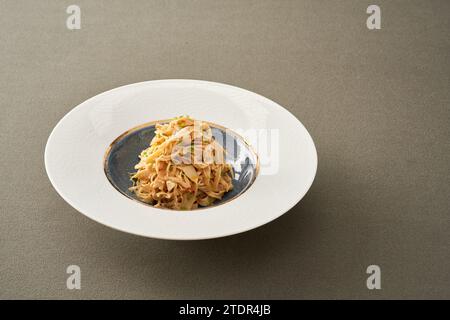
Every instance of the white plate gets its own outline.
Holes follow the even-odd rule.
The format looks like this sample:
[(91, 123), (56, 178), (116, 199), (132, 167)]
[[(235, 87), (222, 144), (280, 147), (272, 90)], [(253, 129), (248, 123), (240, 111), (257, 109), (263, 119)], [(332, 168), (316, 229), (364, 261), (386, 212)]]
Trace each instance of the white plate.
[[(247, 231), (269, 222), (286, 212), (302, 199), (314, 180), (317, 167), (317, 154), (312, 138), (302, 124), (288, 111), (274, 102), (250, 91), (224, 84), (193, 80), (159, 80), (137, 83), (117, 88), (98, 95), (82, 103), (67, 114), (56, 126), (49, 137), (45, 151), (45, 167), (50, 180), (57, 192), (74, 208), (95, 221), (122, 231), (154, 238), (185, 240), (215, 238)], [(196, 211), (173, 211), (156, 209), (125, 197), (112, 186), (105, 175), (103, 165), (105, 152), (113, 140), (129, 129), (150, 121), (170, 118), (187, 113), (196, 119), (209, 121), (231, 129), (241, 134), (256, 150), (260, 158), (261, 169), (253, 185), (239, 197), (221, 205)]]

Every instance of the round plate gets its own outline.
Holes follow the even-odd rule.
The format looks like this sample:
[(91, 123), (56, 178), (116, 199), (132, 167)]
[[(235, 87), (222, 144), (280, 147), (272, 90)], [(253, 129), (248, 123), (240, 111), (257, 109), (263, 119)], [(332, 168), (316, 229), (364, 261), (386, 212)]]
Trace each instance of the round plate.
[[(60, 195), (74, 208), (97, 222), (122, 231), (155, 238), (185, 240), (215, 238), (243, 232), (270, 222), (290, 209), (306, 194), (314, 179), (317, 167), (317, 154), (312, 138), (302, 124), (288, 111), (274, 102), (255, 93), (229, 85), (198, 80), (159, 80), (137, 83), (117, 88), (98, 95), (82, 103), (67, 114), (56, 126), (50, 135), (45, 150), (45, 167), (51, 183)], [(243, 137), (259, 157), (259, 174), (247, 190), (231, 200), (219, 205), (191, 211), (160, 210), (133, 200), (117, 190), (108, 179), (104, 169), (105, 154), (115, 140), (125, 132), (154, 120), (166, 119), (186, 114), (195, 119), (211, 122), (230, 129)]]

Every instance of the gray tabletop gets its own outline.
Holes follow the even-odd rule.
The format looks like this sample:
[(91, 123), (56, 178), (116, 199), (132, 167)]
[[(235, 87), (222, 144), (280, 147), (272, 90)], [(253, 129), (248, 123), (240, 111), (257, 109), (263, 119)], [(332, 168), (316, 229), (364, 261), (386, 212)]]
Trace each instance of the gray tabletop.
[[(449, 217), (450, 169), (450, 18), (450, 1), (281, 1), (183, 1), (72, 1), (81, 8), (81, 30), (69, 30), (66, 25), (68, 1), (21, 1), (5, 0), (0, 2), (0, 104), (1, 108), (0, 251), (0, 298), (271, 298), (280, 299), (327, 298), (450, 298), (450, 221)], [(85, 217), (65, 203), (53, 189), (45, 173), (43, 155), (46, 141), (56, 122), (75, 106), (88, 98), (111, 88), (140, 81), (167, 78), (200, 79), (227, 83), (255, 91), (285, 106), (306, 126), (315, 141), (319, 157), (319, 166), (315, 182), (306, 197), (284, 216), (269, 224), (252, 231), (221, 239), (184, 242), (148, 239), (112, 230)], [(66, 267), (77, 264), (81, 270), (81, 290), (68, 290)], [(366, 23), (370, 3), (381, 7), (381, 30), (369, 30)], [(381, 268), (381, 289), (368, 290), (366, 268), (375, 264)]]

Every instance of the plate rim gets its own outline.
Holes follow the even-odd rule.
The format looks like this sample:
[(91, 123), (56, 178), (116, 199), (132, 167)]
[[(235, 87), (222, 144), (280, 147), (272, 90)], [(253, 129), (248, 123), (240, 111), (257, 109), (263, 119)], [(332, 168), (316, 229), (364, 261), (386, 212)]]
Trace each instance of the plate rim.
[[(115, 87), (97, 94), (83, 101), (74, 107), (59, 120), (52, 130), (46, 142), (44, 153), (44, 160), (45, 170), (52, 186), (59, 195), (67, 203), (77, 211), (90, 219), (110, 228), (127, 233), (144, 237), (156, 239), (173, 240), (198, 240), (211, 239), (225, 237), (246, 232), (263, 226), (277, 219), (292, 209), (298, 203), (303, 199), (310, 189), (316, 177), (319, 159), (316, 146), (310, 133), (299, 119), (288, 110), (274, 101), (262, 95), (252, 91), (226, 83), (193, 79), (157, 79), (137, 82)], [(252, 95), (253, 96), (262, 99), (275, 106), (279, 109), (286, 112), (291, 117), (296, 120), (307, 136), (313, 151), (311, 155), (314, 165), (311, 169), (310, 179), (303, 184), (305, 187), (295, 198), (286, 208), (272, 215), (267, 219), (262, 222), (254, 224), (250, 223), (245, 227), (238, 230), (225, 231), (213, 235), (197, 236), (176, 236), (171, 235), (167, 236), (144, 234), (133, 230), (129, 230), (100, 219), (82, 211), (78, 205), (67, 196), (63, 190), (61, 190), (50, 173), (49, 164), (49, 155), (48, 150), (56, 131), (71, 114), (84, 105), (90, 103), (92, 100), (108, 94), (116, 90), (147, 84), (153, 84), (158, 82), (171, 83), (182, 82), (216, 86), (220, 86)], [(215, 209), (214, 207), (202, 209), (202, 214)], [(185, 211), (171, 210), (174, 212), (182, 212), (186, 213)]]

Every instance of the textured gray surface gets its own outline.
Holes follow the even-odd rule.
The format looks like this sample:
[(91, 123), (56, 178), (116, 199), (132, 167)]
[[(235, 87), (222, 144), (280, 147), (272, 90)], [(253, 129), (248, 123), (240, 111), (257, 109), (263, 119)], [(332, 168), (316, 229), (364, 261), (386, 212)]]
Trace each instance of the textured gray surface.
[[(450, 1), (375, 1), (382, 9), (382, 30), (370, 31), (365, 27), (367, 1), (72, 1), (24, 1), (2, 0), (0, 4), (0, 105), (1, 109), (0, 250), (0, 298), (450, 298), (449, 174), (450, 170), (450, 38)], [(253, 231), (222, 239), (193, 242), (179, 242), (147, 239), (115, 231), (94, 222), (75, 211), (58, 196), (47, 179), (43, 162), (44, 147), (50, 131), (61, 117), (82, 101), (105, 90), (129, 83), (160, 78), (192, 78), (228, 83), (255, 91), (280, 103), (300, 119), (312, 134), (319, 154), (319, 167), (314, 185), (304, 200), (280, 219)], [(365, 268), (372, 263), (382, 268), (382, 291), (368, 291), (365, 285)], [(70, 31), (65, 28), (66, 6), (78, 3), (82, 10), (82, 30)], [(71, 264), (80, 265), (82, 272), (82, 290), (67, 291), (65, 268)]]

